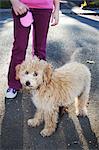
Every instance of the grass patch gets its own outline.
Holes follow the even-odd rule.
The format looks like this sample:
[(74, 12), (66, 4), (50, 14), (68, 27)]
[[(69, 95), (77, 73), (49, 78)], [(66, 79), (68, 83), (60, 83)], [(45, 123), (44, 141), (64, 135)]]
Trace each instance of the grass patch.
[(0, 8), (4, 8), (2, 9), (8, 8), (6, 9), (11, 8), (11, 4), (10, 1), (1, 1), (0, 4)]

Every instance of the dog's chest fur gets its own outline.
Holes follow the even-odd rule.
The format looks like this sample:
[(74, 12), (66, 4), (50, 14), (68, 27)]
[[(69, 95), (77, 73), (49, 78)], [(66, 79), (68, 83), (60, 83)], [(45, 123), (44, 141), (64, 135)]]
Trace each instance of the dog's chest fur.
[[(41, 89), (37, 90), (36, 89), (33, 95), (32, 100), (34, 104), (36, 107), (36, 108), (45, 110), (49, 110), (49, 111), (53, 109), (57, 109), (55, 108), (61, 106), (65, 105), (67, 106), (68, 104), (67, 99), (69, 99), (70, 104), (71, 102), (70, 98), (71, 100), (70, 94), (68, 95), (66, 91), (68, 91), (69, 92), (66, 86), (67, 85), (61, 84), (58, 82), (60, 81), (56, 82), (57, 81), (53, 82), (55, 81), (51, 82), (49, 86), (47, 87), (43, 86)], [(62, 81), (61, 82), (62, 84)]]
[(32, 99), (33, 102), (36, 107), (36, 108), (45, 110), (49, 110), (49, 112), (51, 108), (54, 107), (53, 102), (53, 97), (50, 97), (50, 93), (49, 95), (48, 93), (43, 95), (44, 96), (39, 95), (39, 93), (38, 92), (34, 92)]

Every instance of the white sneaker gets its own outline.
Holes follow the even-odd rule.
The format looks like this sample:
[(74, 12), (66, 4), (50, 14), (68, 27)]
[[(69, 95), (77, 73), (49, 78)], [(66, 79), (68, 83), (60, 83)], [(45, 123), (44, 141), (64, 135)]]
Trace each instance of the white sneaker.
[(17, 91), (16, 90), (12, 88), (8, 88), (6, 93), (5, 97), (11, 99), (15, 98), (17, 95)]

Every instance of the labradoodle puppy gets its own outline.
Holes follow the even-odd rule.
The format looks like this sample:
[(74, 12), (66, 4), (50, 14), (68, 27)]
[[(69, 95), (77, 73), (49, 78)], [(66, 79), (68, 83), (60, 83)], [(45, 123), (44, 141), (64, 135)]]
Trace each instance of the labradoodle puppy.
[(36, 114), (35, 112), (34, 118), (28, 120), (28, 125), (34, 127), (38, 126), (43, 120), (45, 123), (44, 129), (41, 132), (42, 137), (49, 136), (55, 131), (57, 125), (59, 108), (60, 106), (64, 106), (65, 107), (73, 103), (76, 97), (75, 106), (76, 110), (76, 114), (82, 116), (86, 116), (87, 114), (87, 110), (86, 105), (88, 101), (90, 89), (91, 79), (91, 74), (88, 68), (83, 64), (75, 62), (71, 62), (59, 68), (54, 70), (50, 64), (43, 60), (39, 60), (35, 55), (33, 59), (34, 60), (25, 61), (21, 64), (19, 64), (16, 68), (16, 79), (19, 80), (19, 78), (23, 86), (24, 87), (32, 91), (33, 95), (33, 96), (32, 100), (37, 109)]

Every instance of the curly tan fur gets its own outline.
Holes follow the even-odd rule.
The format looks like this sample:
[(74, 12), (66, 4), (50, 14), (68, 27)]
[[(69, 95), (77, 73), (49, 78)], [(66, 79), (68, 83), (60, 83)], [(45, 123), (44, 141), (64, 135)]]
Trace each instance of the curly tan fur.
[[(91, 74), (89, 70), (85, 65), (75, 62), (69, 63), (57, 69), (53, 70), (52, 66), (46, 62), (42, 60), (40, 60), (36, 57), (34, 57), (34, 59), (30, 63), (26, 61), (21, 64), (18, 74), (21, 82), (23, 86), (24, 86), (32, 91), (34, 91), (32, 100), (37, 109), (36, 114), (35, 112), (34, 118), (28, 120), (28, 125), (33, 127), (38, 126), (44, 119), (45, 124), (44, 128), (41, 132), (42, 137), (49, 136), (55, 131), (57, 124), (58, 119), (59, 107), (62, 106), (66, 107), (71, 104), (75, 101), (76, 114), (79, 115), (86, 116), (87, 114), (87, 110), (86, 105), (88, 101), (90, 89), (91, 79)], [(26, 85), (28, 81), (29, 85)]]

